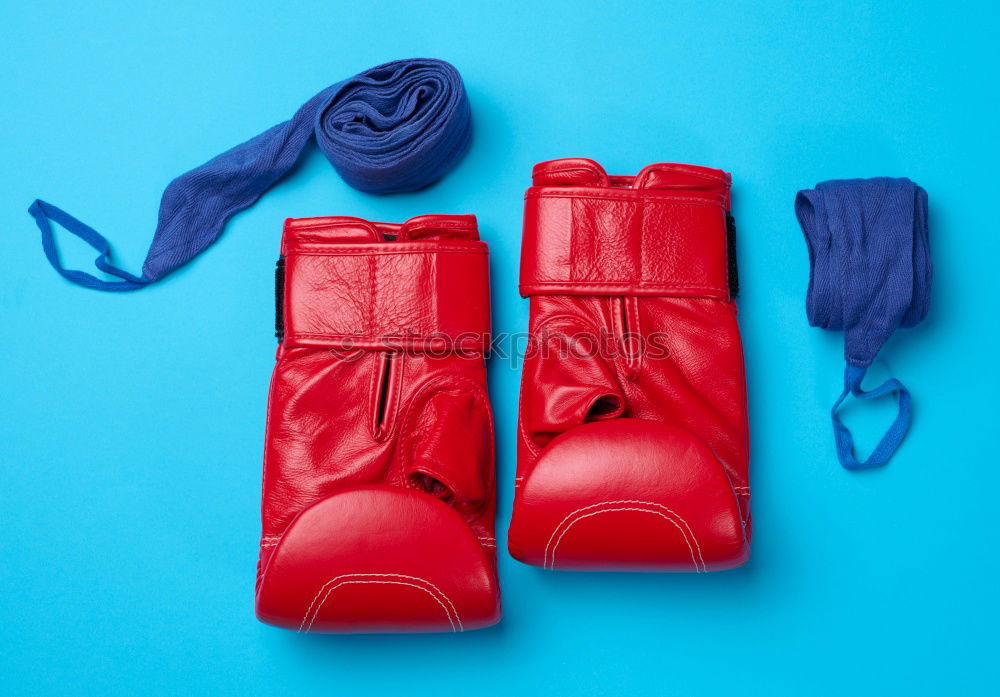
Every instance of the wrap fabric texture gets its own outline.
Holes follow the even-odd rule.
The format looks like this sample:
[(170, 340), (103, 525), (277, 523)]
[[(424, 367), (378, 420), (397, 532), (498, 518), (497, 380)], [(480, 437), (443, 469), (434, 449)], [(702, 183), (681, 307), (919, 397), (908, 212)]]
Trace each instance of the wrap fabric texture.
[[(798, 193), (794, 208), (809, 250), (810, 278), (805, 306), (810, 325), (845, 332), (845, 387), (831, 411), (838, 459), (844, 468), (854, 470), (885, 465), (904, 440), (911, 421), (911, 395), (901, 382), (891, 378), (873, 390), (865, 390), (860, 386), (868, 368), (889, 337), (900, 327), (909, 328), (919, 324), (928, 313), (932, 278), (927, 219), (928, 204), (926, 191), (907, 178), (831, 180)], [(898, 395), (899, 414), (866, 461), (857, 460), (852, 436), (837, 414), (848, 395), (867, 400), (891, 394)]]
[[(461, 158), (471, 141), (471, 111), (459, 72), (451, 64), (435, 59), (407, 59), (383, 64), (326, 88), (303, 105), (294, 116), (171, 181), (162, 196), (157, 227), (139, 277), (112, 265), (109, 241), (87, 225), (49, 203), (37, 199), (29, 209), (41, 232), (44, 253), (55, 270), (72, 283), (105, 291), (132, 291), (154, 283), (198, 255), (218, 238), (230, 217), (247, 208), (292, 168), (313, 136), (324, 155), (348, 184), (361, 191), (377, 194), (417, 191), (435, 182)], [(107, 281), (88, 273), (62, 267), (55, 244), (52, 221), (84, 240), (99, 252), (95, 267), (121, 280)]]

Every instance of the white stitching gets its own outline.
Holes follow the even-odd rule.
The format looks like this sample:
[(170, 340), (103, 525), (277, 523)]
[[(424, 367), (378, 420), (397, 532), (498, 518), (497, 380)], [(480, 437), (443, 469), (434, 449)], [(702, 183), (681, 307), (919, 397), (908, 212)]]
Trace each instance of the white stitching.
[[(654, 502), (635, 500), (619, 500), (602, 502), (579, 508), (566, 515), (553, 531), (546, 546), (543, 557), (543, 568), (554, 569), (556, 551), (563, 538), (572, 526), (584, 518), (606, 512), (625, 511), (647, 512), (659, 515), (676, 526), (681, 533), (691, 553), (693, 563), (697, 572), (707, 571), (700, 545), (689, 524), (684, 518), (668, 507)], [(597, 511), (577, 517), (563, 530), (553, 547), (552, 543), (560, 529), (570, 518), (589, 509), (615, 504), (640, 504), (662, 509), (683, 523), (684, 528), (676, 521), (659, 511), (640, 508), (626, 507)], [(549, 550), (552, 546), (551, 557), (551, 563), (549, 559)], [(697, 549), (697, 558), (695, 555)]]
[[(362, 576), (369, 577), (381, 577), (404, 578), (425, 583), (439, 593), (448, 603), (462, 632), (462, 624), (455, 606), (447, 595), (434, 584), (424, 578), (401, 574), (377, 574), (373, 573), (365, 574), (356, 573), (354, 574), (343, 574), (333, 578), (321, 587), (307, 610), (306, 616), (308, 616), (309, 612), (319, 595), (326, 586), (342, 578)], [(451, 621), (450, 613), (449, 615), (449, 621)], [(320, 611), (317, 609), (316, 614)], [(454, 628), (454, 622), (452, 624)]]
[(379, 580), (346, 580), (338, 583), (329, 588), (324, 596), (323, 600), (318, 605), (312, 619), (304, 630), (300, 627), (300, 632), (305, 631), (310, 631), (319, 613), (333, 591), (342, 586), (354, 584), (377, 584), (409, 586), (424, 591), (443, 608), (452, 627), (452, 631), (458, 631), (455, 626), (447, 607), (429, 590), (422, 586), (412, 583), (401, 581)]
[(552, 549), (551, 558), (551, 562), (547, 568), (551, 569), (555, 568), (556, 551), (564, 536), (571, 528), (574, 525), (581, 520), (604, 513), (613, 512), (628, 511), (652, 513), (661, 517), (675, 526), (681, 533), (689, 549), (696, 572), (703, 571), (698, 560), (695, 556), (695, 550), (692, 546), (683, 528), (674, 520), (662, 512), (653, 510), (631, 507), (620, 507), (595, 511), (590, 513), (581, 515), (568, 524), (559, 537)]
[[(400, 574), (378, 574), (372, 573), (366, 574), (357, 573), (353, 574), (344, 574), (334, 577), (320, 587), (306, 611), (299, 628), (298, 632), (309, 631), (317, 618), (320, 611), (332, 592), (340, 586), (348, 584), (379, 583), (411, 586), (426, 592), (444, 609), (453, 631), (464, 631), (464, 627), (454, 604), (449, 597), (434, 584), (424, 578)], [(378, 577), (401, 578), (422, 582), (438, 593), (448, 603), (448, 607), (426, 587), (400, 581), (392, 581), (375, 579), (361, 580), (351, 580), (334, 583), (341, 579), (354, 577)], [(313, 609), (321, 593), (331, 584), (335, 584), (327, 590), (326, 594), (313, 613)], [(311, 621), (305, 626), (310, 614), (314, 614)]]

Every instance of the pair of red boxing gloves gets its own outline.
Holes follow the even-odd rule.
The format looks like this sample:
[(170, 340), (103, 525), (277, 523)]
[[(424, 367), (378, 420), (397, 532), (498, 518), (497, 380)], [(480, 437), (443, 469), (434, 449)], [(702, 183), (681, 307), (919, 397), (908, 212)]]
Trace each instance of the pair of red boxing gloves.
[[(263, 478), (263, 527), (255, 595), (260, 620), (284, 628), (311, 632), (460, 631), (490, 626), (501, 618), (496, 560), (494, 438), (484, 358), (490, 347), (490, 302), (487, 249), (471, 216), (432, 215), (393, 225), (343, 217), (287, 220), (276, 282), (278, 353), (269, 395)], [(530, 299), (530, 327), (521, 383), (515, 499), (507, 546), (515, 559), (548, 569), (585, 570), (712, 571), (740, 566), (749, 557), (750, 527), (745, 376), (734, 299), (737, 288), (729, 175), (719, 170), (676, 164), (651, 164), (634, 177), (610, 176), (593, 160), (569, 159), (538, 164), (526, 199), (519, 292)]]

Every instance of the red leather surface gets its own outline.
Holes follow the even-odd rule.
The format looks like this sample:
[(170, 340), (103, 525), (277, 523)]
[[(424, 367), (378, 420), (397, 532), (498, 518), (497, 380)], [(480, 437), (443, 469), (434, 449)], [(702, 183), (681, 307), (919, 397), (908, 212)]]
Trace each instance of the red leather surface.
[[(651, 165), (629, 184), (624, 177), (616, 177), (617, 186), (573, 185), (566, 170), (552, 169), (552, 162), (535, 168), (536, 185), (526, 193), (520, 289), (523, 296), (549, 294), (640, 295), (729, 299), (726, 235), (704, 234), (704, 230), (725, 229), (725, 204), (728, 199), (729, 177), (716, 169), (693, 174), (691, 166)], [(581, 161), (574, 160), (572, 170), (583, 180), (594, 179), (593, 171), (581, 171)]]
[(519, 414), (518, 467), (508, 549), (516, 559), (547, 568), (593, 570), (705, 571), (737, 567), (748, 558), (751, 532), (745, 375), (735, 305), (728, 292), (726, 229), (730, 176), (718, 170), (675, 164), (651, 164), (634, 177), (609, 177), (595, 161), (576, 159), (542, 163), (534, 169), (534, 186), (527, 192), (521, 277), (521, 293), (530, 297), (530, 346), (524, 361)]
[(488, 302), (463, 302), (462, 298), (488, 299), (487, 249), (477, 238), (474, 216), (421, 216), (402, 226), (378, 225), (397, 242), (385, 242), (375, 224), (348, 218), (327, 218), (290, 221), (282, 246), (286, 261), (286, 278), (294, 281), (286, 286), (284, 314), (286, 339), (298, 345), (384, 347), (390, 338), (394, 345), (419, 347), (460, 345), (465, 348), (483, 350), (490, 326)]
[(312, 632), (459, 631), (494, 625), (500, 614), (494, 539), (495, 492), (493, 431), (482, 350), (489, 330), (489, 294), (485, 243), (479, 241), (473, 216), (423, 216), (398, 226), (348, 218), (287, 220), (282, 245), (285, 264), (283, 303), (285, 330), (271, 383), (264, 459), (261, 551), (258, 572), (256, 612), (262, 621), (284, 628)]

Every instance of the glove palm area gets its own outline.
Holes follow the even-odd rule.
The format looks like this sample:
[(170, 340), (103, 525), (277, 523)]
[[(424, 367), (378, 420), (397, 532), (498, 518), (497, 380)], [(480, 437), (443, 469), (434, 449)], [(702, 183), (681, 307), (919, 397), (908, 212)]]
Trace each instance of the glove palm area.
[(460, 631), (494, 625), (500, 614), (493, 527), (495, 511), (493, 424), (487, 394), (483, 354), (489, 334), (488, 254), (472, 216), (425, 216), (397, 225), (334, 217), (286, 221), (277, 283), (279, 347), (269, 395), (263, 481), (262, 534), (256, 598), (257, 616), (268, 624), (303, 632), (397, 632)]
[(707, 571), (737, 567), (748, 559), (750, 534), (746, 397), (742, 351), (733, 294), (735, 263), (730, 268), (729, 175), (716, 169), (672, 164), (651, 164), (634, 177), (611, 177), (594, 161), (573, 158), (537, 164), (526, 200), (520, 290), (530, 301), (530, 341), (523, 368), (519, 421), (518, 467), (508, 549), (516, 559), (545, 568), (575, 570)]

